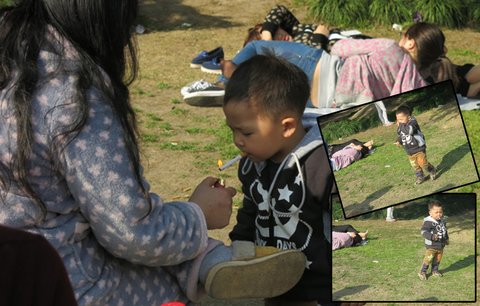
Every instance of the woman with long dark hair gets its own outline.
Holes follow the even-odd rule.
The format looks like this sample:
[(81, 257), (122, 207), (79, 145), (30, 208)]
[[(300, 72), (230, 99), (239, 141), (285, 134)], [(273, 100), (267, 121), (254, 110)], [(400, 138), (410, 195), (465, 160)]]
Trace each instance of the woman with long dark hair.
[[(136, 118), (130, 102), (128, 86), (136, 77), (137, 65), (132, 29), (138, 12), (138, 0), (24, 0), (0, 10), (0, 223), (42, 235), (52, 244), (62, 258), (80, 305), (158, 305), (173, 300), (186, 302), (199, 299), (205, 290), (214, 297), (219, 291), (223, 298), (253, 295), (258, 297), (281, 294), (295, 284), (304, 269), (305, 260), (301, 252), (280, 252), (255, 261), (255, 276), (243, 266), (236, 270), (232, 261), (232, 250), (219, 242), (208, 238), (207, 230), (225, 227), (229, 221), (235, 189), (215, 187), (216, 178), (206, 177), (194, 191), (189, 201), (164, 203), (158, 195), (149, 191), (149, 186), (142, 177), (137, 136)], [(228, 288), (231, 283), (217, 280), (222, 273), (234, 273), (246, 288)], [(285, 278), (284, 287), (275, 286), (273, 291), (261, 291), (280, 278)], [(295, 266), (294, 270), (279, 268), (284, 261)], [(273, 280), (259, 285), (263, 273)], [(298, 278), (288, 276), (296, 271), (300, 272)]]

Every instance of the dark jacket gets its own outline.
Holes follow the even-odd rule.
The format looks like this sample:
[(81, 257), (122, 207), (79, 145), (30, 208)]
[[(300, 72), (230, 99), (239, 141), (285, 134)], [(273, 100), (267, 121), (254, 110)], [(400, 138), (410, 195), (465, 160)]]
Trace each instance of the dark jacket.
[(331, 258), (330, 229), (331, 213), (329, 207), (329, 203), (333, 182), (333, 178), (329, 165), (329, 160), (326, 153), (317, 126), (313, 126), (298, 147), (279, 165), (270, 161), (255, 163), (248, 159), (242, 159), (239, 168), (239, 176), (244, 194), (243, 206), (238, 212), (236, 225), (230, 234), (232, 240), (242, 240), (253, 241), (258, 245), (274, 246), (280, 249), (301, 249), (307, 257), (308, 262), (303, 277), (295, 287), (280, 297), (284, 299), (301, 301), (312, 300), (328, 301), (331, 297)]
[(415, 118), (411, 116), (410, 120), (405, 124), (400, 123), (397, 129), (397, 136), (398, 134), (397, 140), (403, 147), (408, 155), (412, 155), (419, 152), (425, 152), (426, 146), (425, 138)]
[(446, 224), (442, 219), (438, 220), (438, 221), (429, 216), (424, 218), (424, 222), (420, 232), (425, 239), (425, 247), (428, 249), (439, 249), (439, 250), (443, 249), (448, 242), (449, 238), (447, 229)]

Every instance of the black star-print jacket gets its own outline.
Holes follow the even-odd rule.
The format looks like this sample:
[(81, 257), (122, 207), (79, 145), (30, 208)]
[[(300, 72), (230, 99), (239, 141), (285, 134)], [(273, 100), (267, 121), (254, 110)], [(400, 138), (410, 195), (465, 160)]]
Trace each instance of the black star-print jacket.
[(239, 168), (239, 178), (242, 182), (244, 195), (243, 206), (238, 212), (236, 225), (230, 234), (231, 241), (238, 240), (254, 241), (258, 245), (274, 246), (281, 249), (300, 249), (306, 254), (308, 262), (303, 277), (295, 287), (281, 297), (293, 300), (329, 300), (331, 293), (331, 246), (329, 242), (331, 213), (329, 201), (333, 183), (333, 177), (328, 162), (328, 158), (317, 126), (313, 126), (297, 147), (281, 164), (276, 164), (271, 161), (255, 163), (245, 158), (241, 160)]
[(433, 219), (433, 218), (429, 216), (424, 218), (424, 222), (421, 229), (421, 233), (425, 240), (425, 247), (428, 249), (435, 249), (442, 250), (448, 242), (449, 238), (447, 229), (446, 224), (443, 219), (437, 220)]

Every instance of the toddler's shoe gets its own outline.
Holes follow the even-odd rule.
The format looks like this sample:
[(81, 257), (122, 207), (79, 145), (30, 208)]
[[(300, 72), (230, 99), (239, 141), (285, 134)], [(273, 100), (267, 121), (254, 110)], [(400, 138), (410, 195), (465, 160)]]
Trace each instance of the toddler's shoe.
[(196, 57), (191, 60), (190, 67), (193, 68), (200, 68), (204, 62), (207, 62), (217, 58), (218, 59), (220, 59), (224, 57), (224, 52), (222, 47), (218, 47), (214, 49), (209, 51), (201, 51)]
[(436, 170), (434, 167), (432, 171), (430, 171), (429, 176), (430, 174), (430, 178), (432, 181), (436, 179)]
[(443, 274), (441, 272), (437, 271), (433, 271), (432, 274), (432, 276), (439, 277), (443, 277)]
[(420, 279), (421, 280), (427, 280), (426, 273), (424, 272), (420, 272), (419, 271), (418, 276)]
[[(304, 273), (306, 261), (305, 255), (300, 250), (285, 250), (283, 251), (273, 247), (254, 247), (252, 242), (251, 246), (253, 249), (241, 252), (243, 255), (250, 254), (254, 256), (247, 259), (229, 261), (220, 263), (214, 266), (208, 273), (205, 283), (205, 288), (209, 296), (219, 299), (263, 298), (268, 298), (278, 296), (286, 292), (296, 285)], [(239, 253), (234, 250), (234, 254)]]
[(422, 176), (422, 177), (417, 176), (415, 183), (415, 185), (419, 185), (421, 184), (426, 180), (425, 177)]

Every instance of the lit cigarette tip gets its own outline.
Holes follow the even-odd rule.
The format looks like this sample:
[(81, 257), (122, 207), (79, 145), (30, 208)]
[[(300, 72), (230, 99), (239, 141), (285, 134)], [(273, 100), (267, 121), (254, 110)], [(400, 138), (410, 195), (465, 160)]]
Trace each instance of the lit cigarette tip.
[(242, 157), (242, 155), (238, 155), (232, 159), (228, 161), (223, 165), (220, 165), (221, 162), (220, 159), (218, 164), (219, 166), (219, 171), (222, 171), (226, 169), (234, 164), (239, 161)]

